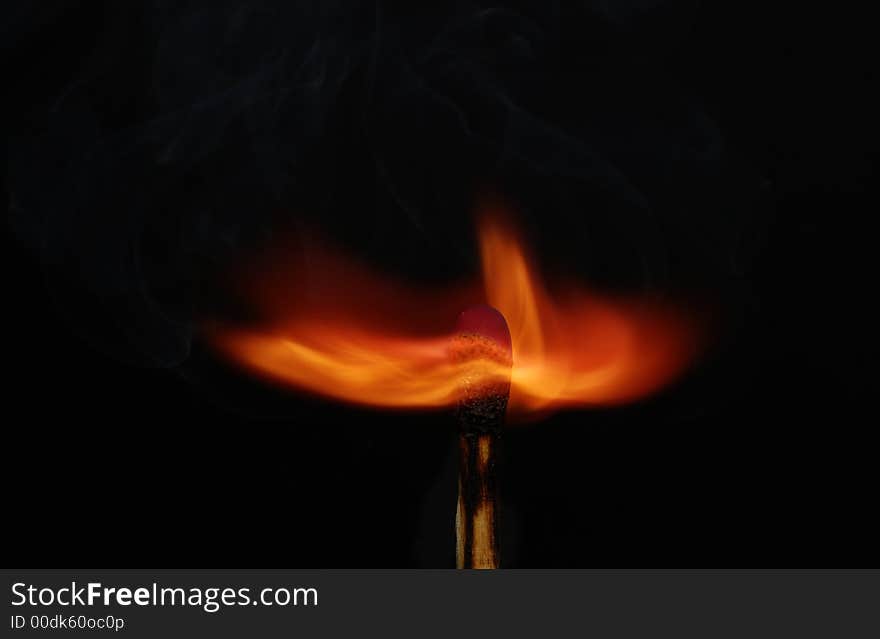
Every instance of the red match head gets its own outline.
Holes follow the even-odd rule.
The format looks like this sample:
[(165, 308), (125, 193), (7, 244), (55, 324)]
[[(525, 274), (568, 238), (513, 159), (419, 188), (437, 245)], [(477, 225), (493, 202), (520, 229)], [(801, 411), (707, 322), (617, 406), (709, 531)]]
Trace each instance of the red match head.
[(487, 305), (476, 305), (465, 310), (459, 315), (456, 325), (456, 333), (460, 335), (475, 335), (490, 339), (510, 356), (512, 352), (512, 344), (509, 330), (504, 316), (495, 308)]
[(472, 307), (462, 312), (458, 319), (450, 350), (451, 360), (461, 365), (461, 395), (459, 399), (457, 413), (461, 430), (466, 433), (499, 433), (503, 425), (510, 388), (510, 380), (512, 361), (512, 342), (506, 322), (502, 314), (491, 306), (482, 305)]

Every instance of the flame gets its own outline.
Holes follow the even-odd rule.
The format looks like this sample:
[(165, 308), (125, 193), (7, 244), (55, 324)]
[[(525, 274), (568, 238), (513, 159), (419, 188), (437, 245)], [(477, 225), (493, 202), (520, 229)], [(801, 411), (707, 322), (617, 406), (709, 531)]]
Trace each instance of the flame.
[[(452, 405), (460, 396), (461, 380), (474, 373), (465, 367), (480, 366), (480, 375), (510, 375), (509, 419), (523, 420), (565, 407), (610, 405), (633, 401), (655, 392), (675, 380), (694, 358), (697, 340), (696, 324), (680, 311), (643, 301), (609, 299), (589, 292), (573, 283), (558, 287), (564, 293), (549, 294), (528, 257), (522, 241), (498, 204), (488, 204), (479, 217), (482, 280), (444, 289), (415, 289), (312, 242), (289, 254), (303, 255), (298, 263), (266, 261), (255, 265), (244, 279), (250, 310), (261, 319), (246, 328), (213, 322), (206, 325), (207, 338), (220, 352), (258, 375), (302, 390), (351, 403), (388, 408), (427, 409)], [(459, 312), (474, 303), (487, 303), (500, 310), (508, 322), (513, 346), (513, 367), (508, 371), (491, 362), (462, 362), (450, 357), (451, 329)]]

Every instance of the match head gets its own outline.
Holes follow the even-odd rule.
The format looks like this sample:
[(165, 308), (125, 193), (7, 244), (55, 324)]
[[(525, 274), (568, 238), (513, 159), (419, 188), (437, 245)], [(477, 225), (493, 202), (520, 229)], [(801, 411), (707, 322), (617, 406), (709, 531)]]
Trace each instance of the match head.
[(503, 425), (509, 395), (512, 360), (512, 343), (507, 324), (502, 314), (491, 306), (481, 305), (468, 308), (459, 316), (450, 350), (450, 358), (461, 370), (461, 393), (457, 413), (462, 431), (467, 434), (476, 434), (490, 432), (499, 433)]
[(512, 344), (509, 330), (504, 316), (494, 307), (486, 305), (476, 305), (465, 310), (459, 315), (456, 326), (456, 335), (475, 335), (490, 339), (509, 354), (512, 354)]

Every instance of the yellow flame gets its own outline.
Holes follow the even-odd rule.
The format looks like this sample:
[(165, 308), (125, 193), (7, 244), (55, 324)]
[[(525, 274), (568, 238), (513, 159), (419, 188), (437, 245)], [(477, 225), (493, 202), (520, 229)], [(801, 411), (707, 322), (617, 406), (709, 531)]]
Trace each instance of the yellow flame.
[[(381, 276), (344, 257), (312, 249), (308, 267), (272, 262), (254, 269), (244, 285), (249, 300), (266, 320), (245, 328), (213, 324), (205, 330), (211, 342), (229, 358), (256, 373), (295, 388), (352, 403), (390, 408), (437, 408), (456, 402), (463, 378), (474, 374), (473, 366), (480, 366), (480, 375), (510, 376), (511, 392), (508, 418), (525, 419), (562, 407), (617, 404), (642, 398), (672, 382), (693, 359), (697, 339), (694, 323), (679, 311), (643, 302), (605, 299), (572, 286), (563, 298), (550, 296), (527, 258), (523, 243), (497, 204), (490, 204), (481, 212), (479, 230), (483, 280), (452, 290), (419, 290)], [(512, 371), (494, 361), (460, 362), (448, 356), (455, 316), (467, 306), (483, 300), (501, 311), (509, 325), (513, 347)]]

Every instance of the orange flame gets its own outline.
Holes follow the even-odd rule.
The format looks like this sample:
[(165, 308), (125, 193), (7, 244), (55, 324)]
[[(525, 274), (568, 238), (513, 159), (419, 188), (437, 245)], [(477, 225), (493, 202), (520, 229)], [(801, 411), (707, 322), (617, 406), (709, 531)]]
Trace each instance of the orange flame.
[[(557, 408), (625, 403), (647, 396), (673, 381), (694, 358), (698, 336), (694, 322), (678, 311), (645, 302), (610, 300), (569, 284), (564, 295), (551, 295), (543, 286), (526, 257), (522, 242), (496, 205), (481, 214), (479, 228), (483, 281), (448, 289), (417, 290), (405, 283), (392, 281), (343, 256), (307, 243), (301, 263), (258, 265), (245, 283), (250, 304), (264, 320), (248, 328), (212, 324), (205, 330), (210, 341), (230, 359), (271, 380), (331, 398), (374, 407), (421, 409), (442, 407), (457, 402), (466, 365), (448, 356), (456, 314), (473, 303), (486, 302), (500, 310), (508, 322), (514, 350), (508, 418), (523, 420)], [(487, 372), (494, 364), (480, 363)]]

